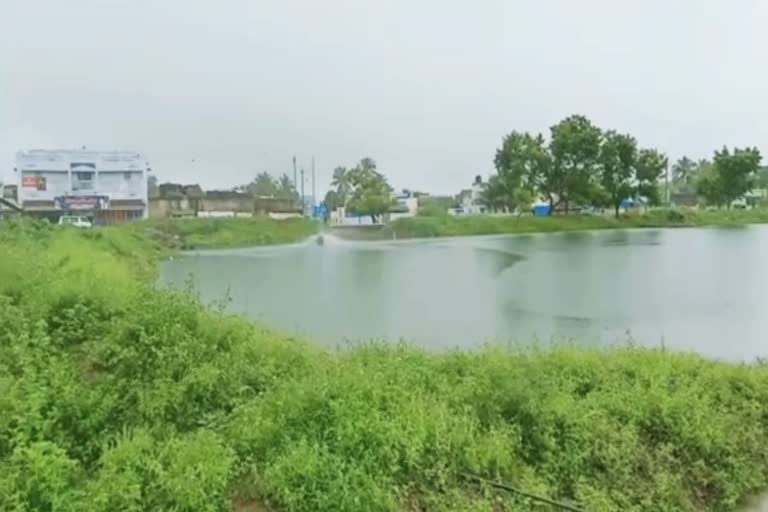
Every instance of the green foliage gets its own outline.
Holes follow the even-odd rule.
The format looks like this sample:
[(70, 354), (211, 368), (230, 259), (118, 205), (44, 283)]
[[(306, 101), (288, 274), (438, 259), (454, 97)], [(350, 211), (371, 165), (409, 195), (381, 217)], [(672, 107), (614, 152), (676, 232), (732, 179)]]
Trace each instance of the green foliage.
[(117, 228), (131, 230), (143, 236), (154, 240), (164, 246), (176, 249), (197, 249), (242, 247), (300, 242), (317, 231), (318, 227), (313, 221), (303, 218), (276, 220), (266, 217), (259, 216), (251, 218), (212, 218), (152, 219), (131, 224), (125, 228)]
[(735, 148), (732, 152), (725, 146), (721, 151), (716, 151), (713, 162), (702, 161), (697, 172), (696, 189), (697, 193), (705, 199), (708, 205), (720, 207), (729, 206), (736, 200), (740, 199), (755, 186), (762, 186), (763, 178), (761, 174), (760, 162), (762, 158), (758, 149), (754, 148), (739, 149)]
[(549, 195), (557, 195), (567, 211), (571, 200), (586, 196), (597, 169), (597, 160), (599, 155), (602, 135), (600, 129), (584, 116), (575, 115), (564, 119), (551, 128), (550, 152), (552, 157), (552, 164), (549, 178), (544, 181), (543, 191)]
[(720, 151), (716, 151), (713, 162), (718, 178), (717, 182), (720, 186), (722, 199), (725, 204), (729, 205), (734, 201), (743, 197), (754, 186), (756, 177), (761, 161), (761, 156), (758, 148), (734, 149), (732, 153), (725, 147)]
[(347, 205), (352, 188), (351, 175), (345, 167), (340, 166), (334, 169), (332, 179), (331, 186), (336, 187), (334, 196), (331, 197), (334, 209), (340, 207), (344, 207)]
[(237, 187), (237, 190), (247, 192), (257, 197), (272, 197), (281, 199), (290, 200), (298, 202), (300, 198), (292, 179), (287, 174), (283, 174), (277, 179), (267, 172), (263, 172), (258, 174), (254, 180), (249, 184)]
[(375, 162), (369, 158), (363, 158), (355, 168), (346, 172), (350, 190), (347, 205), (351, 212), (360, 215), (370, 215), (375, 223), (380, 215), (387, 213), (394, 204), (392, 196), (392, 189), (383, 174), (377, 171)]
[(107, 512), (115, 511), (176, 510), (214, 512), (227, 509), (227, 490), (232, 477), (235, 463), (234, 455), (218, 435), (205, 429), (188, 435), (174, 437), (160, 443), (148, 431), (139, 431), (121, 437), (103, 456), (97, 478), (88, 488), (91, 510)]
[(676, 161), (672, 168), (672, 176), (673, 182), (678, 183), (687, 184), (696, 172), (697, 166), (696, 162), (695, 162), (686, 156), (684, 156)]
[(696, 190), (699, 195), (704, 198), (708, 205), (720, 207), (726, 202), (720, 176), (717, 170), (714, 166), (708, 166), (702, 170), (698, 177), (696, 185)]
[(618, 218), (620, 204), (626, 199), (641, 196), (655, 204), (659, 203), (658, 185), (667, 164), (666, 157), (654, 149), (639, 149), (633, 137), (610, 130), (605, 132), (583, 116), (575, 115), (564, 119), (552, 128), (548, 145), (543, 136), (513, 131), (503, 139), (502, 147), (498, 149), (494, 161), (497, 173), (490, 178), (483, 192), (482, 202), (492, 210), (526, 210), (538, 195), (553, 208), (560, 207), (567, 213), (572, 206), (613, 207)]
[[(685, 354), (634, 348), (596, 350), (563, 346), (523, 349), (491, 347), (471, 352), (431, 353), (405, 345), (369, 344), (329, 353), (239, 319), (205, 309), (190, 295), (157, 290), (148, 271), (159, 249), (128, 228), (82, 231), (24, 223), (0, 225), (0, 466), (0, 509), (12, 511), (227, 511), (237, 503), (252, 502), (274, 511), (541, 510), (529, 501), (465, 480), (466, 471), (512, 483), (532, 492), (579, 503), (589, 511), (730, 511), (768, 479), (768, 366), (757, 364), (732, 365)], [(757, 219), (758, 211), (685, 213), (682, 221), (661, 210), (623, 220), (578, 217), (547, 219), (419, 217), (410, 221), (441, 230), (506, 230), (510, 226), (558, 229), (565, 220), (574, 229), (596, 222), (630, 226), (667, 222), (690, 224), (716, 219)]]
[(637, 196), (646, 198), (651, 206), (660, 204), (658, 182), (666, 170), (668, 163), (667, 157), (655, 149), (642, 149), (638, 152), (637, 159), (635, 178), (637, 182)]
[(76, 509), (80, 494), (77, 484), (81, 476), (78, 463), (67, 456), (66, 452), (51, 442), (43, 441), (17, 447), (9, 457), (0, 463), (0, 510), (11, 512), (34, 511), (71, 511)]
[(502, 148), (498, 149), (494, 161), (497, 174), (491, 177), (484, 190), (482, 199), (484, 204), (490, 209), (501, 210), (527, 209), (532, 201), (534, 187), (545, 185), (547, 178), (552, 169), (552, 159), (547, 149), (542, 135), (533, 136), (527, 133), (513, 132), (503, 138)]
[(709, 211), (689, 209), (670, 210), (654, 209), (642, 213), (628, 214), (615, 218), (606, 217), (601, 215), (591, 216), (555, 216), (551, 217), (515, 216), (478, 216), (460, 217), (446, 216), (442, 218), (428, 217), (402, 218), (390, 223), (379, 235), (384, 239), (391, 239), (394, 235), (398, 238), (426, 238), (431, 237), (550, 232), (604, 229), (615, 229), (645, 227), (710, 226), (733, 226), (757, 223), (768, 223), (768, 209), (720, 211)]
[[(635, 169), (638, 158), (637, 143), (635, 139), (628, 135), (620, 134), (610, 131), (605, 134), (600, 150), (599, 158), (600, 166), (600, 184), (605, 193), (603, 198), (598, 201), (607, 203), (614, 207), (616, 218), (619, 214), (619, 208), (623, 200), (630, 198), (633, 192), (632, 186), (635, 175)], [(592, 194), (593, 198), (598, 194)]]
[(448, 210), (459, 206), (459, 201), (452, 197), (440, 197), (428, 196), (418, 198), (418, 216), (435, 217), (444, 217), (448, 215)]
[(333, 190), (329, 190), (324, 197), (323, 204), (327, 207), (330, 212), (344, 205), (342, 200), (337, 191)]

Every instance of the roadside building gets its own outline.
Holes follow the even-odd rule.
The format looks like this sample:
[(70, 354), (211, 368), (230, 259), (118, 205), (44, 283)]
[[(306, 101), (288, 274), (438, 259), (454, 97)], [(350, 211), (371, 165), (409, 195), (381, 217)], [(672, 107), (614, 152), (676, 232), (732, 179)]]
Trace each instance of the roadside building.
[(205, 191), (198, 185), (184, 185), (172, 183), (159, 184), (157, 196), (150, 198), (150, 217), (250, 217), (256, 215), (265, 215), (279, 219), (303, 216), (301, 207), (295, 199), (255, 196), (248, 192), (233, 190), (215, 190)]
[(482, 180), (482, 176), (477, 175), (470, 189), (463, 190), (460, 194), (460, 206), (449, 210), (449, 214), (458, 216), (471, 215), (479, 215), (488, 213), (487, 207), (482, 203), (482, 195), (486, 185)]
[(53, 150), (22, 150), (17, 153), (15, 169), (18, 179), (18, 203), (26, 215), (44, 217), (54, 221), (63, 215), (74, 214), (91, 217), (96, 224), (112, 224), (148, 217), (148, 175), (151, 170), (144, 156), (138, 153), (129, 151)]
[(412, 217), (417, 215), (419, 207), (418, 196), (413, 192), (407, 189), (403, 189), (400, 194), (393, 194), (393, 198), (394, 204), (388, 213), (388, 220), (391, 221), (399, 218)]

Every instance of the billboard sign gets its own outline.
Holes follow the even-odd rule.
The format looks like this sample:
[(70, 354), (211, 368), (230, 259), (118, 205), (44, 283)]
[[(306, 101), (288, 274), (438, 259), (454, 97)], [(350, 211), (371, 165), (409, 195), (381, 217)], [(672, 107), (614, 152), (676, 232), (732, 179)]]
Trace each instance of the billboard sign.
[(105, 196), (62, 196), (55, 199), (56, 208), (64, 210), (97, 210), (109, 208), (109, 198)]
[(46, 191), (47, 185), (46, 178), (41, 176), (24, 176), (22, 179), (22, 188), (32, 188), (41, 191)]

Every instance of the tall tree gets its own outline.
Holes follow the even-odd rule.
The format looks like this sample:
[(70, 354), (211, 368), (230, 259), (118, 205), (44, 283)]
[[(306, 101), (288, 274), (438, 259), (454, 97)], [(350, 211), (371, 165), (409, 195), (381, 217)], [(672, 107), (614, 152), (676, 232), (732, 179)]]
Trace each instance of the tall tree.
[(552, 160), (552, 164), (548, 173), (540, 183), (541, 191), (551, 197), (558, 196), (558, 203), (564, 203), (566, 215), (572, 201), (582, 197), (588, 197), (597, 173), (602, 133), (587, 117), (579, 115), (572, 115), (551, 128), (551, 138), (549, 147)]
[(391, 187), (382, 173), (377, 171), (375, 162), (369, 158), (363, 158), (356, 167), (348, 171), (351, 189), (348, 204), (351, 211), (359, 215), (370, 215), (373, 222), (377, 223), (381, 215), (387, 213), (394, 204)]
[(638, 151), (636, 167), (636, 175), (637, 195), (646, 198), (651, 205), (658, 205), (661, 201), (658, 185), (668, 166), (668, 158), (662, 153), (655, 149), (642, 149)]
[[(551, 166), (551, 158), (547, 150), (543, 136), (539, 134), (535, 136), (530, 134), (513, 131), (503, 139), (502, 147), (497, 150), (494, 162), (497, 173), (488, 183), (484, 192), (484, 200), (488, 206), (495, 209), (504, 208), (511, 210), (518, 207), (528, 208), (533, 198), (535, 189), (539, 183), (547, 174)], [(550, 196), (550, 202), (554, 202), (554, 198)]]
[(729, 207), (733, 201), (741, 198), (754, 187), (755, 178), (760, 167), (761, 157), (758, 148), (748, 148), (742, 149), (734, 148), (733, 153), (725, 147), (720, 151), (716, 151), (713, 162), (719, 181), (723, 203)]
[(697, 163), (686, 156), (681, 157), (683, 158), (678, 159), (672, 167), (672, 178), (673, 182), (683, 184), (688, 184), (693, 177), (697, 168)]
[[(635, 177), (635, 168), (638, 158), (637, 141), (629, 135), (616, 133), (615, 131), (608, 131), (605, 136), (600, 148), (599, 163), (600, 163), (599, 182), (604, 191), (609, 203), (615, 209), (615, 216), (619, 217), (619, 211), (622, 201), (633, 196), (633, 181)], [(593, 199), (596, 194), (593, 189)]]
[(336, 190), (330, 189), (326, 194), (324, 198), (323, 203), (330, 212), (344, 205), (340, 203), (337, 192)]
[(724, 204), (724, 200), (722, 192), (723, 188), (720, 181), (720, 177), (713, 165), (703, 166), (697, 176), (696, 191), (699, 196), (703, 197), (708, 205), (720, 207)]
[(489, 210), (498, 211), (509, 208), (513, 201), (512, 193), (502, 181), (500, 175), (492, 175), (488, 181), (482, 189), (480, 193), (479, 202)]
[(764, 189), (768, 188), (768, 166), (762, 166), (758, 169), (755, 183), (756, 187)]
[(336, 192), (335, 199), (336, 208), (345, 206), (348, 200), (351, 189), (351, 175), (346, 167), (339, 166), (335, 168), (333, 172), (331, 186), (334, 187)]
[(251, 194), (255, 196), (270, 197), (274, 197), (277, 190), (277, 184), (273, 177), (268, 172), (260, 172), (253, 181), (243, 186), (237, 187), (237, 189)]
[(275, 184), (275, 197), (286, 200), (297, 202), (300, 200), (299, 195), (295, 188), (293, 181), (287, 174), (283, 174)]

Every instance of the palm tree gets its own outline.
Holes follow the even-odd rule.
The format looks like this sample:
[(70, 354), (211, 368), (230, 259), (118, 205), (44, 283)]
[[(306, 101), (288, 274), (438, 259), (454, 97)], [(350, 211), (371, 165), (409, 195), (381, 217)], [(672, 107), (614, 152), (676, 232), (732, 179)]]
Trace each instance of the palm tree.
[(346, 167), (338, 166), (333, 172), (333, 176), (331, 184), (336, 190), (336, 201), (338, 205), (345, 205), (352, 187), (351, 180), (351, 174)]
[(697, 164), (692, 160), (685, 156), (684, 156), (673, 165), (672, 170), (673, 181), (681, 183), (687, 184), (697, 169)]
[(276, 191), (275, 196), (281, 199), (286, 199), (297, 202), (299, 201), (299, 197), (297, 192), (292, 181), (287, 174), (283, 174), (277, 182), (276, 185)]

